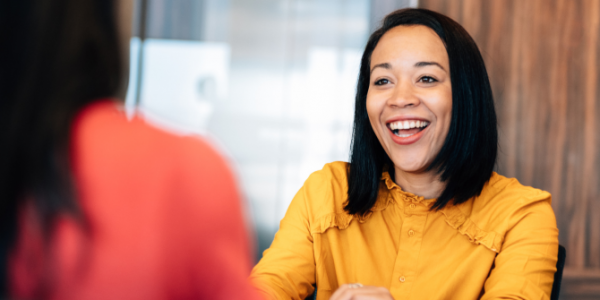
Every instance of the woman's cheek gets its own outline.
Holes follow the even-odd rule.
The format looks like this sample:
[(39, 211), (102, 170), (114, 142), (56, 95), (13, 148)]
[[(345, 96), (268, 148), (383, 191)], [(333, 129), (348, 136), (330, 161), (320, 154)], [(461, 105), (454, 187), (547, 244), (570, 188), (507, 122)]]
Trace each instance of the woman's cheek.
[(367, 108), (367, 112), (371, 126), (375, 133), (380, 140), (382, 132), (381, 124), (380, 120), (383, 108), (377, 97), (374, 95), (369, 95), (368, 93), (366, 104)]

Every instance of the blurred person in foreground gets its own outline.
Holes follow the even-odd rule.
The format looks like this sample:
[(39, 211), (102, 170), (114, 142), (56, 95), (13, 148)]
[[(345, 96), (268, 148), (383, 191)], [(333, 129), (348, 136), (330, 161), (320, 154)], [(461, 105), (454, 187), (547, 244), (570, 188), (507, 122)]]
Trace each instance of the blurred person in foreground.
[(0, 298), (21, 299), (257, 299), (247, 280), (250, 269), (250, 247), (234, 180), (225, 160), (208, 144), (199, 138), (177, 136), (151, 126), (137, 116), (128, 121), (124, 113), (122, 101), (115, 97), (125, 84), (123, 78), (128, 43), (132, 0), (5, 0), (0, 2), (0, 35), (2, 42), (0, 55)]
[(521, 185), (516, 179), (510, 179), (493, 172), (497, 151), (497, 126), (492, 94), (484, 62), (474, 41), (460, 25), (446, 16), (424, 9), (406, 9), (391, 13), (369, 39), (362, 58), (357, 88), (353, 137), (350, 163), (335, 162), (312, 174), (292, 201), (272, 244), (253, 271), (251, 278), (268, 299), (303, 299), (317, 288), (317, 299), (345, 300), (386, 299), (549, 299), (556, 268), (558, 248), (558, 231), (548, 192)]

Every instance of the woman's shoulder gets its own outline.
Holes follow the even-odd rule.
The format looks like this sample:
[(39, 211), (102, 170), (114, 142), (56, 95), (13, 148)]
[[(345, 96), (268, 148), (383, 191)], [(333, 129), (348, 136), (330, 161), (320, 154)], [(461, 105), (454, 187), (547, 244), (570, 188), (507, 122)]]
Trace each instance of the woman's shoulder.
[[(182, 136), (155, 126), (138, 116), (128, 117), (115, 101), (99, 101), (85, 108), (80, 112), (73, 125), (71, 158), (78, 183), (88, 190), (118, 191), (119, 195), (134, 194), (141, 200), (141, 194), (156, 198), (167, 190), (190, 194), (203, 193), (224, 187), (220, 190), (231, 190), (234, 180), (227, 161), (210, 141), (199, 136)], [(119, 188), (124, 182), (128, 183), (128, 189)]]
[(524, 218), (534, 215), (541, 216), (540, 220), (544, 220), (546, 226), (556, 228), (556, 223), (554, 213), (551, 206), (551, 195), (546, 191), (523, 185), (517, 179), (505, 177), (494, 172), (479, 196), (475, 197), (464, 203), (445, 207), (442, 211), (447, 216), (447, 223), (469, 237), (475, 243), (483, 245), (496, 253), (501, 249), (505, 235), (518, 223)]
[(549, 192), (529, 186), (523, 185), (515, 178), (508, 178), (497, 173), (494, 171), (489, 181), (484, 187), (480, 195), (474, 200), (474, 210), (482, 210), (491, 209), (505, 211), (520, 210), (529, 206), (542, 203), (551, 204), (551, 196)]
[(347, 183), (347, 174), (348, 162), (335, 161), (337, 162), (328, 163), (320, 170), (314, 172), (310, 175), (297, 195), (295, 199), (302, 201), (307, 211), (308, 222), (311, 224), (311, 232), (316, 233), (324, 232), (328, 228), (333, 227), (344, 228), (348, 226), (352, 218), (344, 209), (345, 203), (347, 199), (348, 184)]
[(488, 182), (484, 187), (480, 195), (474, 198), (463, 205), (459, 205), (460, 209), (475, 223), (481, 228), (499, 233), (506, 232), (520, 220), (530, 214), (543, 214), (549, 222), (555, 224), (555, 217), (551, 205), (551, 194), (546, 191), (522, 184), (515, 178), (508, 178), (494, 172)]
[(317, 208), (322, 208), (327, 207), (332, 208), (337, 207), (338, 209), (347, 198), (348, 183), (347, 185), (347, 171), (348, 163), (339, 161), (328, 163), (320, 170), (313, 172), (304, 183), (303, 188), (305, 194), (309, 196), (307, 200), (311, 202)]
[(305, 183), (305, 186), (318, 187), (322, 188), (326, 187), (330, 187), (338, 189), (341, 188), (347, 188), (347, 179), (348, 163), (341, 161), (336, 161), (329, 163), (325, 164), (322, 169), (314, 172), (309, 176)]
[(145, 160), (155, 166), (163, 162), (173, 163), (184, 160), (188, 165), (201, 158), (202, 162), (206, 164), (220, 157), (212, 144), (199, 136), (183, 135), (172, 132), (154, 125), (141, 116), (136, 115), (130, 116), (114, 101), (108, 99), (95, 102), (81, 110), (73, 124), (73, 140), (74, 150), (86, 155), (86, 158), (100, 158), (104, 163), (111, 162), (117, 164), (124, 162), (138, 161)]

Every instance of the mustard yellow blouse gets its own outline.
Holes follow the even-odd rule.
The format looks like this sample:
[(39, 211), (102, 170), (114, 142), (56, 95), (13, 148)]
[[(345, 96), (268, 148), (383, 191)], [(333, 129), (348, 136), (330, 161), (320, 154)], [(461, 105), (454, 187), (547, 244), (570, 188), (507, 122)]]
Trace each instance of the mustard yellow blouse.
[(403, 191), (390, 177), (387, 172), (383, 173), (378, 200), (370, 213), (364, 217), (349, 215), (343, 209), (347, 196), (346, 162), (333, 162), (311, 175), (292, 201), (272, 244), (252, 271), (251, 280), (267, 299), (303, 299), (312, 293), (314, 284), (318, 287), (317, 299), (328, 299), (341, 284), (358, 282), (367, 285), (387, 287), (395, 299), (549, 299), (558, 252), (558, 231), (548, 192), (521, 185), (516, 179), (510, 179), (494, 173), (480, 195), (460, 205), (449, 206), (435, 213), (429, 210), (435, 199), (425, 199)]

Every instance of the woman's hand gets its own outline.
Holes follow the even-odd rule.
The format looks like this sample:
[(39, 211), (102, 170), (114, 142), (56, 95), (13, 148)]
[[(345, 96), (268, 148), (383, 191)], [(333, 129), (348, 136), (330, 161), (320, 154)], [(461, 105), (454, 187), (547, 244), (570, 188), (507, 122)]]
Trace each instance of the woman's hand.
[(371, 286), (362, 286), (362, 284), (356, 283), (351, 284), (345, 284), (338, 288), (331, 297), (330, 300), (394, 300), (389, 291), (389, 290), (383, 287)]

